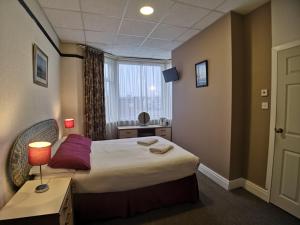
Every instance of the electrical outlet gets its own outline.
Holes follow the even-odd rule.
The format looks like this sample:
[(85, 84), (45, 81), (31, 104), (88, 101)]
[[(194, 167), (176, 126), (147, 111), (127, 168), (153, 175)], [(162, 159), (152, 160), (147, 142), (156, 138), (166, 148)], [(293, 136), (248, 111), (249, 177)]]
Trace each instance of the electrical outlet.
[(268, 102), (262, 102), (261, 104), (261, 108), (264, 110), (269, 109), (269, 105)]

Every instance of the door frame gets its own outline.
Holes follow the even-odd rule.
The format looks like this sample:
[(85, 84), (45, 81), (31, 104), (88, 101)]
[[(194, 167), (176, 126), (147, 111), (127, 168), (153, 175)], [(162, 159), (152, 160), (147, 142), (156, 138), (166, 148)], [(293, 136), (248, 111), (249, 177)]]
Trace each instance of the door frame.
[(267, 164), (266, 183), (265, 187), (267, 190), (267, 202), (270, 202), (271, 192), (272, 179), (273, 169), (273, 164), (275, 148), (275, 134), (274, 130), (276, 125), (276, 120), (277, 98), (277, 59), (278, 53), (279, 51), (298, 46), (300, 45), (300, 40), (298, 40), (273, 47), (272, 48), (272, 61), (271, 82), (271, 94), (270, 121), (269, 138), (268, 157)]

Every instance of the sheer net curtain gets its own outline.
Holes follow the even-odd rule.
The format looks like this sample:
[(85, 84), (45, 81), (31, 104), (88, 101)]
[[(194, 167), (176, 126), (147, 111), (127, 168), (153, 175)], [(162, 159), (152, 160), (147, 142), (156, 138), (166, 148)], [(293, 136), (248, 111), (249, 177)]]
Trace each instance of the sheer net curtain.
[(163, 70), (170, 66), (166, 64), (141, 62), (116, 61), (106, 57), (104, 70), (105, 78), (105, 94), (106, 116), (106, 129), (107, 138), (117, 138), (117, 126), (122, 125), (138, 125), (137, 118), (139, 113), (144, 111), (149, 113), (151, 118), (150, 124), (158, 124), (161, 117), (167, 118), (170, 122), (172, 115), (172, 83), (165, 83), (162, 73)]
[(118, 82), (117, 75), (116, 61), (108, 58), (105, 58), (104, 71), (104, 78), (105, 100), (106, 122), (106, 138), (108, 139), (112, 139), (117, 137), (118, 115), (118, 101), (117, 86)]

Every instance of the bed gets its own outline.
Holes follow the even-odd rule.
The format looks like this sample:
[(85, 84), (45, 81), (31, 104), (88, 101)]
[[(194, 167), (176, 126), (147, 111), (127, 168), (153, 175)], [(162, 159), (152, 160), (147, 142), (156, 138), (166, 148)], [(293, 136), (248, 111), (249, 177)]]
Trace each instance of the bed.
[[(138, 138), (111, 140), (92, 142), (91, 149), (91, 169), (87, 171), (67, 169), (53, 169), (47, 166), (43, 168), (43, 174), (45, 178), (62, 177), (67, 176), (72, 177), (73, 191), (74, 214), (77, 220), (83, 221), (114, 217), (125, 217), (157, 208), (174, 204), (188, 202), (195, 202), (199, 200), (198, 191), (198, 186), (195, 173), (199, 163), (199, 159), (179, 146), (160, 137), (155, 137), (159, 143), (171, 144), (175, 147), (166, 154), (160, 155), (151, 153), (147, 147), (136, 144)], [(11, 156), (9, 166), (12, 181), (16, 186), (20, 186), (36, 173), (27, 162), (27, 151), (26, 147), (29, 142), (35, 140), (41, 140), (50, 141), (53, 145), (53, 155), (59, 145), (65, 139), (58, 139), (58, 128), (55, 120), (47, 120), (39, 123), (24, 131), (16, 140), (11, 152)], [(21, 159), (22, 163), (15, 163)]]

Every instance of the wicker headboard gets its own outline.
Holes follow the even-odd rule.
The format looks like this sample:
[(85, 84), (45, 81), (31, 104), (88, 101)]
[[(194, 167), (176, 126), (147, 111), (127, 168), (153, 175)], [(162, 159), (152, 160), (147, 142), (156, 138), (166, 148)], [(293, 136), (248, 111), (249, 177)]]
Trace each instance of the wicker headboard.
[(52, 119), (42, 121), (38, 123), (27, 129), (18, 136), (15, 141), (10, 152), (9, 167), (8, 169), (9, 175), (14, 185), (18, 187), (22, 186), (29, 178), (29, 172), (32, 166), (28, 164), (27, 148), (29, 143), (35, 141), (47, 141), (53, 144), (57, 141), (58, 137), (58, 126), (56, 120)]

